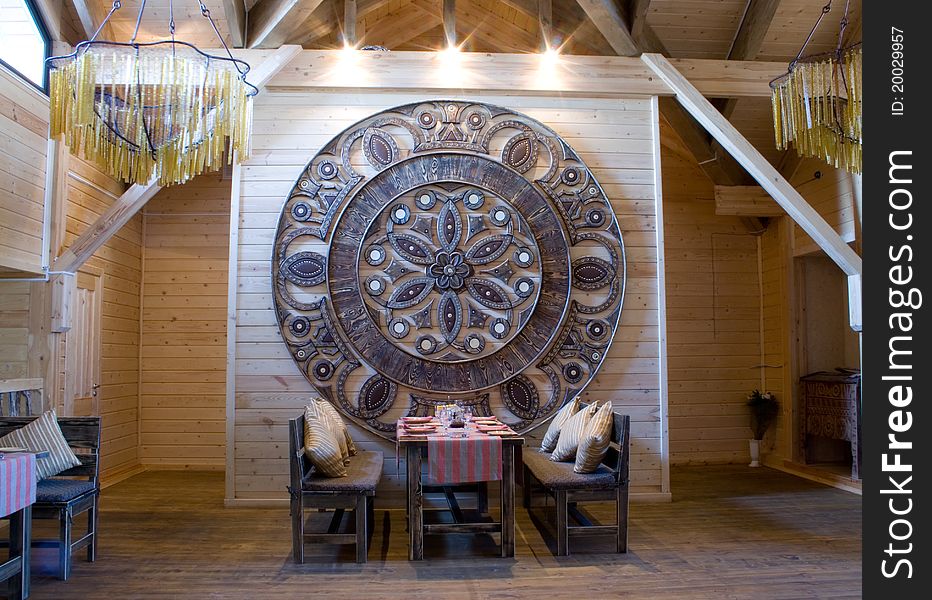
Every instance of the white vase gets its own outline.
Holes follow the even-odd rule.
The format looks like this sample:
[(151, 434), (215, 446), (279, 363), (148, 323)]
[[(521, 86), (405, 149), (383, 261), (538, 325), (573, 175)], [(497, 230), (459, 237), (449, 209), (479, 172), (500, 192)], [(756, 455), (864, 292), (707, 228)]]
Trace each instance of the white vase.
[(750, 461), (749, 467), (760, 467), (760, 440), (751, 439), (749, 442), (749, 446), (751, 462)]

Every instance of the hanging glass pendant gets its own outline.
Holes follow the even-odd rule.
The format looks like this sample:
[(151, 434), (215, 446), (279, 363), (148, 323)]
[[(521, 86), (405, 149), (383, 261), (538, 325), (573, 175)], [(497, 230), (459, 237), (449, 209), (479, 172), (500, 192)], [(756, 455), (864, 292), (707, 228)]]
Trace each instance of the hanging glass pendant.
[[(117, 0), (91, 40), (81, 42), (72, 54), (49, 58), (50, 75), (51, 137), (62, 136), (72, 152), (94, 161), (111, 175), (128, 183), (146, 184), (155, 176), (161, 185), (181, 183), (203, 172), (220, 169), (224, 156), (231, 158), (235, 149), (241, 158), (247, 157), (252, 115), (251, 99), (259, 91), (245, 80), (250, 65), (233, 57), (219, 33), (205, 5), (199, 1), (201, 13), (210, 21), (228, 56), (208, 55), (191, 44), (174, 39), (174, 20), (170, 16), (169, 27), (173, 39), (137, 44), (135, 32), (129, 43), (97, 40), (97, 36), (121, 3)], [(137, 32), (145, 6), (143, 1), (137, 21)]]
[(849, 0), (841, 20), (837, 48), (832, 52), (804, 57), (803, 53), (824, 16), (830, 12), (832, 4), (830, 0), (823, 8), (805, 43), (785, 73), (771, 82), (774, 125), (776, 147), (784, 151), (792, 142), (799, 156), (818, 158), (834, 166), (860, 175), (862, 168), (862, 48), (860, 43), (843, 46), (844, 33), (848, 23)]

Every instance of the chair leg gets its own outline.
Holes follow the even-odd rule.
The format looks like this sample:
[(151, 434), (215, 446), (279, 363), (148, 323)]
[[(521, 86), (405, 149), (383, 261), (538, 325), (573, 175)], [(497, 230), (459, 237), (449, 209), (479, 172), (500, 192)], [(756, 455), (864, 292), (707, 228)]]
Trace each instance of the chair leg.
[(60, 510), (59, 563), (59, 579), (66, 580), (70, 577), (71, 563), (71, 547), (72, 535), (73, 515), (70, 507)]
[(529, 509), (531, 505), (531, 485), (532, 487), (531, 478), (531, 474), (529, 468), (525, 465), (523, 469), (522, 501), (524, 508)]
[(292, 528), (293, 538), (293, 557), (296, 563), (300, 564), (304, 564), (304, 519), (303, 500), (301, 491), (292, 492), (291, 507)]
[(366, 563), (368, 550), (367, 519), (368, 512), (367, 503), (367, 496), (361, 494), (357, 499), (355, 511), (356, 523), (356, 563)]
[(625, 486), (617, 489), (616, 506), (617, 529), (616, 536), (616, 551), (619, 553), (627, 553), (628, 519), (628, 488)]
[(88, 533), (91, 534), (91, 542), (88, 546), (87, 551), (87, 562), (95, 562), (97, 556), (98, 544), (98, 537), (97, 533), (99, 524), (99, 494), (94, 497), (92, 506), (88, 511)]
[(556, 524), (557, 546), (557, 556), (566, 556), (569, 554), (568, 549), (568, 514), (567, 491), (556, 491), (555, 495), (556, 505)]

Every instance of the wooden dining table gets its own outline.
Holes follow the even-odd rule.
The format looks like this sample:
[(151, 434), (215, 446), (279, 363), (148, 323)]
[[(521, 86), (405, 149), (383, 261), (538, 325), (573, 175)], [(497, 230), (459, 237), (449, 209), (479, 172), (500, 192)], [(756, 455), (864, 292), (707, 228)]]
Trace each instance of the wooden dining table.
[(32, 506), (36, 498), (36, 462), (37, 454), (29, 452), (2, 452), (0, 459), (0, 518), (9, 518), (9, 559), (0, 564), (0, 583), (7, 582), (7, 598), (22, 600), (29, 596)]
[(515, 490), (516, 460), (524, 441), (523, 437), (514, 432), (502, 437), (500, 502), (501, 506), (501, 521), (494, 521), (490, 519), (466, 520), (458, 507), (451, 507), (454, 518), (454, 523), (425, 523), (424, 489), (426, 484), (422, 479), (423, 458), (428, 445), (428, 435), (422, 433), (414, 434), (408, 433), (399, 421), (396, 437), (400, 455), (404, 456), (406, 461), (407, 517), (409, 540), (409, 560), (424, 560), (424, 535), (479, 533), (490, 534), (501, 533), (501, 557), (513, 557), (515, 553)]

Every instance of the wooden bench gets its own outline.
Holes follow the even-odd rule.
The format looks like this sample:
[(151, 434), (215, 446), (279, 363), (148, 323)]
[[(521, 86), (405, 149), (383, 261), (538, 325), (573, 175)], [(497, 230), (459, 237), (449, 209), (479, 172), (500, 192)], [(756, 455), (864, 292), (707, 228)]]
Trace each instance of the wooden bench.
[[(73, 553), (87, 547), (87, 561), (95, 562), (97, 553), (97, 533), (99, 517), (99, 456), (101, 419), (96, 417), (58, 417), (58, 423), (65, 438), (82, 464), (64, 471), (56, 476), (42, 480), (37, 483), (36, 501), (32, 509), (33, 519), (57, 519), (60, 523), (59, 538), (54, 540), (33, 539), (31, 547), (57, 547), (59, 551), (59, 579), (67, 580), (70, 574)], [(22, 427), (38, 417), (0, 417), (0, 437)], [(76, 540), (72, 540), (73, 517), (86, 512), (88, 520), (86, 533)]]
[[(317, 476), (314, 469), (304, 451), (304, 415), (289, 420), (290, 493), (294, 561), (304, 563), (304, 546), (306, 542), (343, 544), (356, 543), (356, 563), (366, 563), (370, 526), (373, 519), (375, 489), (381, 477), (383, 462), (383, 453), (374, 451), (360, 451), (349, 459), (346, 477), (332, 478)], [(304, 511), (308, 508), (322, 510), (333, 509), (334, 513), (327, 533), (305, 533)], [(355, 510), (355, 534), (340, 534), (339, 530), (344, 514), (347, 509)]]
[[(574, 462), (555, 462), (550, 460), (550, 454), (530, 451), (524, 453), (523, 501), (525, 508), (530, 508), (533, 482), (538, 481), (547, 492), (555, 498), (556, 516), (557, 555), (564, 556), (569, 555), (569, 538), (597, 533), (612, 534), (616, 536), (616, 552), (623, 553), (627, 551), (628, 508), (629, 492), (629, 448), (630, 416), (613, 413), (613, 428), (610, 445), (607, 454), (595, 472), (590, 474), (579, 474), (574, 472)], [(577, 508), (578, 503), (611, 501), (615, 503), (616, 525), (604, 525), (592, 524)], [(570, 518), (576, 521), (578, 525), (569, 525)]]

